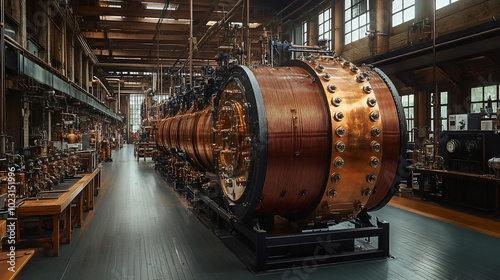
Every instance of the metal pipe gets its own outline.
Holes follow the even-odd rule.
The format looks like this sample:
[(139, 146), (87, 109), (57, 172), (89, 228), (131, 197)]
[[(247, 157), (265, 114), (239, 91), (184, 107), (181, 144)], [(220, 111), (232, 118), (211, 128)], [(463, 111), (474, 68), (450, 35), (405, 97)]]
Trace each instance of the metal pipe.
[(96, 82), (101, 85), (101, 86), (104, 90), (106, 93), (108, 97), (112, 97), (111, 93), (108, 90), (105, 86), (100, 79), (95, 76), (94, 75), (94, 79), (92, 81), (93, 83)]
[[(492, 29), (473, 34), (473, 35), (464, 36), (456, 39), (451, 40), (437, 44), (436, 42), (435, 47), (439, 47), (444, 46), (455, 43), (474, 38), (480, 36), (499, 31), (500, 27), (497, 27)], [(399, 55), (390, 57), (390, 58), (385, 59), (374, 62), (372, 62), (369, 64), (376, 66), (381, 63), (389, 62), (390, 61), (401, 58), (411, 55), (416, 54), (427, 51), (433, 49), (433, 45), (429, 47), (421, 48), (417, 50), (409, 52)]]
[(114, 81), (118, 82), (118, 89), (117, 102), (115, 106), (115, 110), (117, 114), (121, 112), (120, 94), (121, 84), (122, 80), (121, 80), (117, 78), (106, 78), (107, 81)]
[(250, 30), (250, 25), (249, 27), (250, 21), (249, 19), (250, 15), (250, 0), (246, 0), (246, 11), (245, 24), (246, 26), (245, 42), (247, 54), (247, 65), (250, 65), (251, 63), (251, 49)]
[(0, 107), (1, 111), (0, 116), (0, 157), (3, 157), (6, 153), (6, 117), (5, 82), (5, 33), (4, 28), (5, 17), (4, 19), (5, 11), (5, 0), (1, 0), (0, 7), (1, 8), (0, 15), (0, 68)]
[(440, 122), (440, 95), (438, 87), (437, 76), (436, 53), (436, 0), (433, 0), (433, 21), (434, 19), (433, 26), (433, 69), (434, 91), (434, 120), (433, 124), (434, 138), (434, 157), (439, 155), (438, 147), (439, 148), (438, 142), (439, 138)]
[[(226, 23), (232, 18), (239, 7), (243, 2), (245, 0), (239, 0), (233, 7), (224, 17), (221, 21), (216, 23), (209, 27), (209, 28), (205, 33), (201, 39), (197, 41), (197, 48), (199, 49), (207, 40), (219, 32), (219, 26), (221, 26)], [(171, 68), (175, 67), (179, 62), (180, 64), (181, 59), (185, 52), (185, 49), (173, 64), (172, 64)], [(183, 69), (186, 64), (185, 60), (183, 66), (180, 67), (176, 73), (177, 75)]]
[(220, 26), (228, 22), (232, 17), (238, 9), (241, 4), (242, 6), (242, 4), (244, 0), (239, 0), (233, 7), (225, 16), (221, 21), (216, 23), (210, 27), (204, 35), (198, 42), (198, 47), (201, 47), (208, 39), (216, 34), (219, 30), (219, 26)]
[(193, 0), (190, 0), (190, 27), (189, 46), (189, 72), (190, 84), (193, 85), (193, 19)]

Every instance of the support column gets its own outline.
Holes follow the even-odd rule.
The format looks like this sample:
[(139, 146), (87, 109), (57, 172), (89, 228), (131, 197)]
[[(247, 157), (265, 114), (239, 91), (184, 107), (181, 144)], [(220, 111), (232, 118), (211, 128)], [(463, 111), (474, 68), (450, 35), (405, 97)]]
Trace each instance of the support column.
[(423, 142), (428, 136), (429, 127), (430, 121), (430, 113), (428, 109), (428, 104), (430, 104), (430, 95), (424, 88), (418, 88), (415, 97), (415, 102), (416, 106), (415, 110), (416, 114), (415, 119), (415, 125), (418, 129), (418, 136), (415, 140), (418, 147), (422, 147)]
[(19, 27), (20, 42), (21, 46), (27, 49), (28, 48), (27, 39), (27, 28), (26, 9), (26, 0), (17, 0), (19, 1), (20, 15), (20, 29)]
[(76, 69), (77, 73), (76, 74), (76, 78), (79, 80), (78, 85), (82, 86), (83, 83), (82, 78), (82, 51), (79, 49), (78, 48), (76, 58), (74, 59), (78, 60), (78, 68)]
[(390, 4), (391, 5), (390, 1), (379, 0), (375, 0), (375, 25), (372, 30), (375, 30), (375, 50), (374, 48), (375, 55), (382, 54), (388, 52), (389, 48), (390, 19), (389, 16), (391, 15), (387, 11), (391, 10)]
[(52, 65), (51, 62), (51, 51), (52, 47), (51, 42), (51, 35), (52, 37), (51, 30), (51, 25), (53, 24), (51, 20), (50, 21), (51, 13), (51, 9), (48, 7), (46, 7), (46, 14), (43, 16), (47, 17), (45, 21), (46, 23), (44, 27), (46, 30), (46, 42), (45, 51), (46, 49), (45, 61), (48, 65)]
[(87, 82), (86, 80), (86, 82), (88, 86), (89, 89), (90, 87), (89, 82), (90, 84), (93, 79), (94, 75), (94, 69), (92, 63), (89, 63), (89, 77)]
[(89, 64), (89, 59), (85, 59), (84, 68), (84, 73), (85, 73), (84, 77), (84, 81), (82, 81), (84, 89), (87, 91), (89, 91), (89, 81), (92, 80), (90, 75), (89, 77), (89, 68), (90, 62)]
[(26, 149), (27, 148), (30, 146), (29, 139), (29, 131), (30, 127), (29, 122), (30, 111), (30, 107), (28, 102), (24, 101), (23, 104), (23, 145)]
[(312, 46), (317, 45), (318, 39), (318, 17), (316, 16), (310, 16), (308, 22), (308, 37), (309, 35), (308, 41), (308, 45)]
[(334, 42), (332, 42), (332, 45), (337, 54), (342, 55), (343, 51), (344, 39), (344, 2), (342, 1), (336, 1), (335, 5), (331, 6), (333, 7), (332, 13), (334, 17), (333, 20), (334, 24), (333, 33), (333, 38)]

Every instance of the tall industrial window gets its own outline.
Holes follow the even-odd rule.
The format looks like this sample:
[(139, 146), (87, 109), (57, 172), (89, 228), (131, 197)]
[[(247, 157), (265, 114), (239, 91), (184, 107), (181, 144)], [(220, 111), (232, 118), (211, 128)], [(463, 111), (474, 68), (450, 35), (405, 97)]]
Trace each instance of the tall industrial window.
[(442, 8), (451, 4), (452, 3), (460, 1), (458, 0), (436, 0), (436, 10)]
[(491, 86), (477, 87), (471, 88), (471, 113), (480, 113), (482, 108), (488, 107), (491, 102), (492, 112), (496, 112), (496, 110), (499, 106), (499, 95), (500, 85), (493, 85)]
[[(448, 92), (440, 92), (440, 113), (441, 127), (441, 131), (448, 130)], [(433, 131), (434, 117), (434, 103), (432, 103), (430, 108), (431, 112), (431, 131)], [(433, 93), (432, 94), (433, 96), (432, 101), (435, 98)]]
[(415, 122), (415, 117), (414, 94), (410, 94), (408, 95), (404, 95), (400, 98), (402, 98), (402, 103), (404, 110), (407, 125), (408, 141), (410, 142), (414, 142), (414, 138), (413, 136), (412, 129), (414, 128)]
[(345, 0), (345, 45), (358, 40), (367, 36), (366, 32), (369, 27), (369, 7), (368, 0)]
[(140, 129), (141, 125), (141, 107), (142, 103), (144, 100), (144, 95), (142, 94), (131, 94), (130, 97), (130, 118), (131, 132), (136, 132)]
[(331, 45), (331, 8), (329, 8), (319, 13), (318, 20), (319, 26), (318, 24), (319, 30), (319, 35), (318, 39), (321, 40), (327, 40), (329, 45)]
[(415, 0), (393, 0), (392, 3), (392, 27), (396, 26), (413, 19), (415, 18)]
[(302, 24), (302, 41), (303, 45), (307, 45), (308, 43), (308, 22), (306, 21), (305, 20)]

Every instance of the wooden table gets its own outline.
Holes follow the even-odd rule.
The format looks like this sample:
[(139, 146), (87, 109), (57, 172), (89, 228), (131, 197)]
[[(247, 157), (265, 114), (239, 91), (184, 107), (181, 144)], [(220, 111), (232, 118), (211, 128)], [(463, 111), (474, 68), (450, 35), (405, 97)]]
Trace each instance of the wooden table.
[(144, 142), (138, 142), (140, 143), (135, 143), (134, 152), (135, 157), (136, 155), (138, 162), (140, 158), (140, 157), (144, 157), (144, 161), (148, 157), (153, 157), (156, 151), (156, 143), (154, 142), (148, 142), (150, 143)]
[[(499, 178), (485, 177), (487, 176), (482, 175), (452, 171), (444, 170), (431, 169), (419, 168), (415, 168), (414, 171), (419, 173), (425, 176), (434, 176), (432, 175), (461, 179), (471, 181), (475, 183), (481, 184), (481, 183), (493, 185), (495, 189), (493, 198), (494, 202), (494, 217), (498, 217), (499, 212), (500, 180)], [(423, 180), (419, 180), (419, 189), (423, 197)]]
[(0, 239), (4, 237), (6, 234), (6, 220), (0, 220)]
[(8, 252), (0, 252), (0, 280), (7, 280), (14, 279), (21, 270), (31, 258), (35, 251), (33, 249), (29, 249), (25, 250), (15, 250), (16, 258), (15, 273), (7, 269), (12, 266), (7, 262), (9, 259)]
[[(81, 174), (85, 176), (69, 188), (67, 192), (62, 193), (57, 199), (27, 200), (16, 210), (17, 217), (29, 217), (52, 216), (53, 224), (53, 228), (52, 237), (48, 240), (52, 245), (53, 253), (56, 257), (59, 254), (60, 244), (63, 239), (66, 243), (70, 242), (74, 224), (81, 226), (83, 219), (83, 210), (88, 211), (93, 209), (94, 202), (94, 197), (100, 187), (100, 173), (103, 166), (99, 166), (94, 172), (87, 174)], [(76, 204), (74, 219), (72, 219), (72, 208), (71, 206), (74, 201)], [(61, 230), (60, 219), (61, 214), (65, 215), (63, 227)], [(20, 235), (19, 226), (16, 227), (17, 232), (16, 236), (19, 240)], [(37, 240), (41, 242), (46, 240)]]

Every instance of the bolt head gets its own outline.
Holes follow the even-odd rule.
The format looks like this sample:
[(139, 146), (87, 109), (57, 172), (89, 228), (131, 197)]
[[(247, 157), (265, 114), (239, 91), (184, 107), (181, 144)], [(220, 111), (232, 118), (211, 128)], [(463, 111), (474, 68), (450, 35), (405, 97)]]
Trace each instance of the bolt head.
[(380, 162), (380, 161), (377, 157), (373, 156), (372, 158), (371, 156), (370, 162), (370, 166), (374, 168), (377, 168)]
[(371, 174), (367, 175), (366, 180), (367, 182), (372, 184), (376, 182), (377, 178), (377, 176), (373, 173), (369, 173)]
[(329, 84), (327, 87), (327, 88), (331, 93), (335, 93), (337, 89), (337, 86), (333, 84)]
[(343, 167), (345, 163), (345, 161), (340, 157), (338, 157), (335, 159), (334, 166), (339, 169), (343, 168)]
[(326, 74), (322, 75), (322, 78), (327, 81), (328, 81), (333, 77), (328, 73), (324, 73)]
[(381, 146), (381, 144), (376, 141), (372, 141), (371, 144), (371, 148), (373, 152), (380, 152)]
[(344, 119), (345, 115), (342, 112), (338, 111), (340, 112), (335, 112), (334, 117), (334, 119), (338, 122), (342, 121)]
[(342, 137), (344, 136), (346, 132), (345, 128), (344, 128), (341, 126), (340, 126), (336, 129), (336, 133), (338, 137)]
[(329, 189), (327, 192), (327, 196), (331, 198), (333, 198), (337, 195), (337, 191), (334, 189)]
[(339, 152), (344, 152), (346, 147), (345, 143), (341, 141), (338, 141), (335, 146), (336, 150)]
[(379, 137), (381, 134), (381, 129), (378, 127), (373, 127), (371, 132), (373, 137)]
[(338, 97), (332, 97), (331, 101), (332, 105), (336, 106), (336, 107), (340, 106), (341, 102), (342, 102), (342, 98)]
[(363, 194), (362, 195), (366, 197), (371, 195), (372, 193), (371, 189), (370, 188), (366, 188), (363, 190)]
[(367, 103), (369, 107), (373, 107), (376, 106), (377, 102), (377, 100), (375, 98), (371, 97), (370, 96), (367, 100)]
[(370, 113), (370, 120), (373, 122), (375, 122), (379, 120), (380, 119), (380, 115), (378, 111), (373, 111), (371, 112)]

